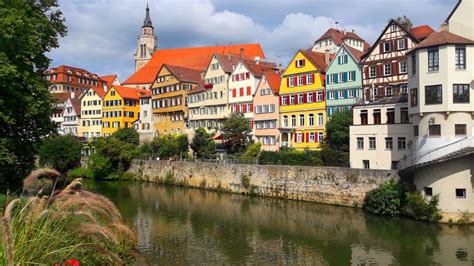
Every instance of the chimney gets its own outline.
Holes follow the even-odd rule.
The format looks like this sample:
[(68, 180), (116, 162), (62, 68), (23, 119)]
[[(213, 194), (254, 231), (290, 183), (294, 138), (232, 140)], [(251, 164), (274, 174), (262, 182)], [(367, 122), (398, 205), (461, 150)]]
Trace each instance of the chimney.
[(329, 65), (330, 61), (330, 51), (331, 50), (327, 49), (325, 51), (325, 63)]
[(352, 29), (352, 33), (355, 33), (355, 31), (356, 30)]
[(256, 56), (255, 59), (257, 66), (260, 62), (260, 57), (258, 56)]
[(345, 37), (346, 33), (346, 30), (344, 28), (343, 30), (343, 34)]

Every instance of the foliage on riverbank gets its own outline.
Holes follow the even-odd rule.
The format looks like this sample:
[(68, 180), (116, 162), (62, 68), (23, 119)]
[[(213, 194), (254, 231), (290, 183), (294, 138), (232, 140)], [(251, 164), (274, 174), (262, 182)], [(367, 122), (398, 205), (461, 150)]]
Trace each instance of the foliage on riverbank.
[(324, 166), (324, 163), (322, 159), (320, 151), (299, 151), (292, 149), (283, 149), (278, 152), (264, 151), (261, 152), (259, 158), (259, 164), (266, 165), (286, 165), (309, 166)]
[(424, 198), (420, 192), (404, 192), (402, 186), (393, 180), (389, 181), (389, 182), (382, 184), (377, 188), (367, 193), (365, 197), (363, 207), (366, 211), (374, 214), (395, 217), (402, 215), (418, 220), (430, 222), (437, 222), (442, 218), (438, 206), (439, 197), (436, 195), (428, 199)]
[[(0, 240), (0, 264), (7, 265), (42, 264), (52, 265), (56, 263), (60, 264), (69, 259), (75, 259), (84, 265), (124, 264), (133, 261), (136, 243), (135, 233), (130, 230), (123, 222), (120, 214), (114, 204), (104, 197), (81, 189), (80, 180), (75, 180), (62, 190), (53, 192), (50, 196), (38, 196), (13, 200), (7, 205), (2, 218), (2, 236)], [(43, 172), (38, 170), (34, 175), (27, 178), (25, 182), (25, 186), (40, 180)], [(59, 173), (55, 172), (58, 178)]]

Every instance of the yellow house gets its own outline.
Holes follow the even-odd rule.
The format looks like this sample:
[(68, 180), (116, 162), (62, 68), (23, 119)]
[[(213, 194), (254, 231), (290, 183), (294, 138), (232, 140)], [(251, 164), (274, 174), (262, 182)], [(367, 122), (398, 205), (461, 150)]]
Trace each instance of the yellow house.
[(81, 100), (81, 120), (79, 128), (79, 136), (88, 139), (102, 136), (102, 99), (105, 93), (104, 89), (100, 87), (91, 87), (85, 91), (83, 96)]
[(140, 106), (139, 102), (141, 94), (146, 92), (145, 90), (115, 85), (113, 85), (107, 92), (103, 98), (102, 111), (102, 133), (104, 137), (108, 137), (121, 128), (133, 127), (134, 122), (139, 119)]
[(155, 124), (154, 125), (155, 131), (159, 134), (184, 134), (187, 127), (188, 115), (188, 108), (185, 99), (191, 89), (201, 82), (201, 75), (203, 71), (169, 65), (163, 65), (158, 73), (156, 78), (151, 87), (152, 95), (152, 106)]
[(325, 70), (329, 62), (330, 55), (306, 50), (299, 50), (283, 73), (280, 91), (280, 139), (282, 147), (291, 147), (300, 150), (315, 150), (320, 149), (320, 144), (324, 138), (326, 115), (326, 104), (324, 84), (325, 74)]

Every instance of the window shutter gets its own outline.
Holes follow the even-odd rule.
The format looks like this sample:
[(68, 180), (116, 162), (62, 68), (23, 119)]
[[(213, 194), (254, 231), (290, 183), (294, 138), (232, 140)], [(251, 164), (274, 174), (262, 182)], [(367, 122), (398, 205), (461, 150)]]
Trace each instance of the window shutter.
[(341, 62), (341, 56), (338, 56), (338, 63), (340, 66)]
[(297, 133), (294, 133), (294, 143), (298, 142), (297, 141)]
[(305, 59), (303, 59), (302, 61), (302, 65), (304, 68), (305, 64)]
[(296, 87), (297, 85), (296, 86), (297, 83), (297, 77), (293, 77), (293, 85), (294, 83)]
[(377, 77), (383, 77), (383, 65), (377, 65)]
[(305, 75), (303, 75), (303, 85), (306, 85), (307, 83), (307, 76)]
[(303, 102), (306, 103), (307, 103), (307, 94), (306, 92), (303, 96)]
[(405, 49), (408, 49), (408, 38), (406, 38), (404, 39), (405, 45)]
[(335, 100), (339, 99), (339, 92), (337, 91), (338, 92), (334, 92), (334, 99), (337, 99)]
[(326, 95), (323, 91), (322, 96), (322, 101), (325, 101), (326, 99)]
[(299, 95), (295, 95), (295, 104), (299, 104), (300, 103), (299, 100)]
[(247, 106), (245, 103), (243, 106), (243, 113), (247, 113)]
[(314, 92), (313, 95), (313, 102), (318, 102), (317, 96), (317, 92)]
[(306, 143), (310, 142), (309, 141), (309, 133), (306, 133), (306, 137), (305, 140), (306, 138)]
[(369, 77), (369, 66), (365, 66), (364, 73), (365, 71), (365, 77), (363, 78), (368, 79)]
[(295, 67), (298, 67), (298, 62), (297, 64), (298, 60), (295, 60)]
[(251, 95), (251, 88), (249, 85), (247, 88), (247, 95)]
[(398, 49), (398, 40), (392, 40), (392, 42), (391, 46), (393, 51), (399, 50)]
[(348, 78), (348, 72), (344, 72), (343, 75), (343, 82), (347, 82)]
[(393, 62), (392, 65), (392, 75), (398, 75), (398, 64), (400, 63), (396, 62)]
[(315, 78), (315, 74), (314, 73), (310, 75), (312, 75), (312, 81), (313, 83), (311, 84), (315, 84), (316, 83)]
[(283, 104), (283, 96), (280, 96), (280, 106), (284, 105)]
[(356, 75), (356, 71), (352, 71), (353, 81), (356, 81), (357, 80)]
[(240, 111), (240, 105), (238, 104), (234, 106), (237, 108), (235, 108), (237, 113), (241, 112)]
[(346, 99), (349, 98), (349, 91), (347, 90), (344, 91), (344, 96)]
[(383, 43), (382, 41), (379, 45), (379, 53), (382, 54), (384, 53), (383, 47)]
[(287, 105), (290, 105), (290, 96), (289, 95), (285, 96), (287, 97)]
[(254, 110), (253, 104), (254, 103), (250, 104), (250, 108), (249, 112), (253, 112)]
[(251, 129), (255, 128), (254, 127), (254, 120), (251, 120)]

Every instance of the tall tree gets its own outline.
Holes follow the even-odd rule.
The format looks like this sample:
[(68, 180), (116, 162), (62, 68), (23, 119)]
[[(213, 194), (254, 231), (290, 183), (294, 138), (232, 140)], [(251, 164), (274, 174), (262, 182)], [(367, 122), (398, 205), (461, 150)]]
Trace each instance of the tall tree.
[(21, 180), (32, 168), (34, 164), (35, 144), (43, 137), (54, 132), (54, 125), (50, 120), (52, 99), (48, 91), (48, 84), (43, 74), (49, 66), (50, 60), (45, 54), (52, 49), (58, 47), (58, 38), (66, 35), (66, 28), (62, 14), (58, 7), (56, 0), (2, 0), (0, 4), (0, 104), (0, 191), (8, 187), (13, 188), (20, 184)]
[(401, 16), (397, 17), (399, 18), (394, 19), (407, 30), (408, 30), (413, 27), (413, 24), (409, 18), (405, 15)]
[(40, 165), (56, 169), (58, 171), (64, 174), (76, 167), (80, 165), (81, 153), (82, 148), (82, 144), (78, 142), (77, 138), (73, 136), (67, 135), (69, 136), (52, 136), (44, 139), (41, 144), (38, 153), (40, 161)]
[(249, 144), (251, 139), (250, 135), (251, 129), (249, 125), (247, 120), (242, 113), (233, 113), (223, 121), (222, 134), (227, 147), (231, 153), (239, 152), (246, 148)]
[(215, 158), (215, 143), (213, 139), (212, 138), (212, 134), (207, 133), (205, 129), (203, 128), (197, 128), (196, 130), (195, 128), (194, 136), (190, 145), (194, 153), (197, 158), (211, 159)]
[(349, 143), (350, 139), (349, 128), (353, 122), (352, 111), (346, 111), (337, 113), (332, 116), (326, 125), (326, 137), (322, 149), (322, 155), (326, 165), (329, 166), (342, 166), (340, 167), (348, 166), (349, 162)]

